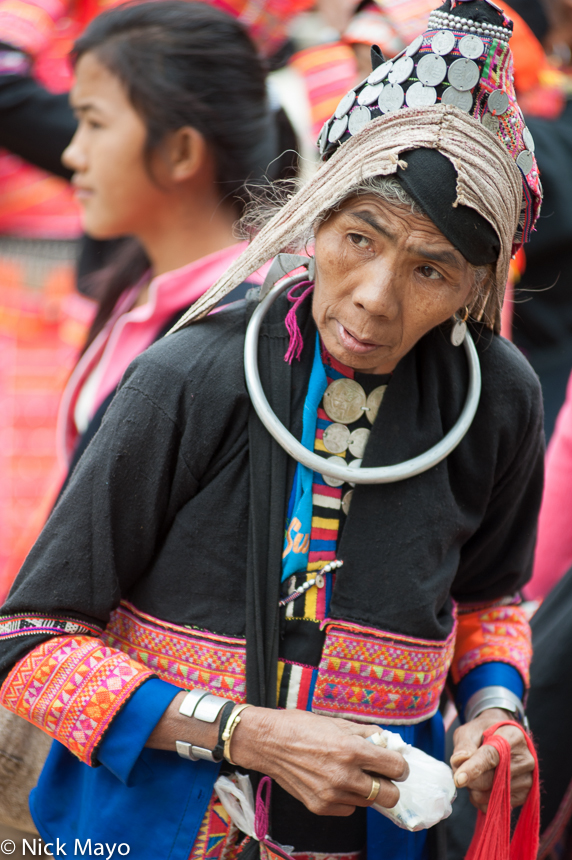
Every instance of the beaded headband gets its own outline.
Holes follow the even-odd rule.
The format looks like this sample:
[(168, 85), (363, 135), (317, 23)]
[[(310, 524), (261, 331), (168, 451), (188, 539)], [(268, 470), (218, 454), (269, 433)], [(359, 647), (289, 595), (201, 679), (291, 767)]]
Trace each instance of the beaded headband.
[(324, 125), (317, 142), (325, 161), (346, 141), (360, 133), (375, 118), (391, 114), (402, 109), (452, 105), (471, 116), (500, 141), (521, 172), (523, 191), (520, 218), (513, 240), (512, 254), (528, 239), (539, 214), (542, 192), (534, 150), (534, 141), (518, 105), (514, 88), (512, 55), (508, 44), (512, 33), (512, 23), (491, 0), (448, 0), (430, 15), (427, 30), (392, 60), (384, 61), (380, 56), (370, 75), (342, 98), (333, 116)]

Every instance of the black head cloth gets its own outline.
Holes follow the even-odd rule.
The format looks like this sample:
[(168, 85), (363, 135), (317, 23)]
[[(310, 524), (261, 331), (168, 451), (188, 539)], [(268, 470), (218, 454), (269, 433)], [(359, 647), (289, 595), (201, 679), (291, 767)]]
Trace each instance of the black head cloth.
[(401, 159), (408, 164), (406, 169), (398, 168), (396, 175), (397, 180), (435, 225), (468, 262), (474, 265), (483, 265), (496, 262), (500, 251), (500, 242), (496, 232), (490, 223), (475, 210), (462, 204), (454, 205), (457, 195), (456, 185), (457, 175), (454, 166), (446, 156), (434, 149), (420, 148), (402, 153)]

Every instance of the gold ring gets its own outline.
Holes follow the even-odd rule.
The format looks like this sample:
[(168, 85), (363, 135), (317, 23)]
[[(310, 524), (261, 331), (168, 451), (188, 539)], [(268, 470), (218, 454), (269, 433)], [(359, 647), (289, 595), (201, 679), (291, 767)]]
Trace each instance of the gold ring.
[(367, 802), (374, 800), (377, 796), (380, 790), (381, 784), (380, 780), (372, 776), (372, 786), (369, 794), (366, 799)]

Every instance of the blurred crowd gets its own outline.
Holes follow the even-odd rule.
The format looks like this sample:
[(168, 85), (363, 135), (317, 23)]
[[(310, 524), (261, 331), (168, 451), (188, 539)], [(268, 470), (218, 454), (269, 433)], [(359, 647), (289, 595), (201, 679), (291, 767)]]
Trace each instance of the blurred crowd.
[[(199, 218), (176, 235), (176, 200), (161, 251), (166, 265), (150, 280), (148, 260), (134, 236), (137, 208), (153, 205), (152, 189), (145, 195), (119, 162), (106, 179), (115, 221), (110, 229), (80, 219), (77, 195), (90, 192), (80, 184), (93, 130), (75, 133), (85, 107), (76, 93), (75, 112), (67, 98), (73, 83), (72, 46), (88, 23), (115, 0), (0, 0), (0, 513), (0, 596), (3, 600), (73, 466), (98, 427), (126, 367), (135, 356), (160, 337), (237, 256), (244, 244), (231, 238), (245, 201), (208, 219)], [(539, 225), (527, 247), (512, 262), (502, 332), (524, 352), (542, 382), (548, 448), (545, 496), (541, 514), (535, 568), (526, 596), (533, 612), (544, 601), (532, 623), (538, 640), (537, 677), (542, 680), (530, 695), (531, 723), (547, 704), (559, 679), (552, 679), (556, 631), (567, 626), (554, 618), (568, 606), (568, 572), (572, 564), (572, 1), (554, 0), (497, 0), (515, 24), (512, 42), (516, 91), (535, 143), (545, 198)], [(230, 194), (248, 180), (294, 182), (312, 173), (319, 159), (315, 139), (345, 92), (371, 71), (370, 50), (374, 44), (389, 59), (425, 29), (434, 0), (210, 0), (245, 25), (260, 52), (268, 100), (277, 131), (272, 149), (258, 152), (245, 133), (259, 121), (245, 95), (232, 129), (217, 129), (216, 153), (205, 153), (194, 189), (203, 211), (209, 204), (208, 172), (212, 157), (228, 179)], [(544, 803), (544, 857), (555, 857), (572, 811), (572, 755), (559, 747), (560, 737), (553, 728), (536, 732), (544, 758), (562, 753), (553, 791)], [(463, 834), (458, 838), (451, 824), (450, 857), (464, 856)], [(155, 115), (158, 129), (166, 128), (158, 95)], [(122, 215), (125, 195), (130, 198), (130, 211)], [(188, 266), (194, 266), (191, 291)], [(471, 814), (458, 805), (458, 815)], [(565, 700), (557, 707), (566, 714)]]

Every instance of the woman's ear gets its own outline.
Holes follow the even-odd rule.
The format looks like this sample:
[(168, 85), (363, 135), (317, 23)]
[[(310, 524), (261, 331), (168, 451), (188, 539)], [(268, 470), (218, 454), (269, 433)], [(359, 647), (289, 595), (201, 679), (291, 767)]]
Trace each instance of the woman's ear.
[(172, 180), (176, 182), (185, 182), (197, 175), (204, 168), (207, 157), (207, 145), (205, 139), (201, 133), (191, 126), (185, 126), (170, 135), (167, 146), (167, 152)]

